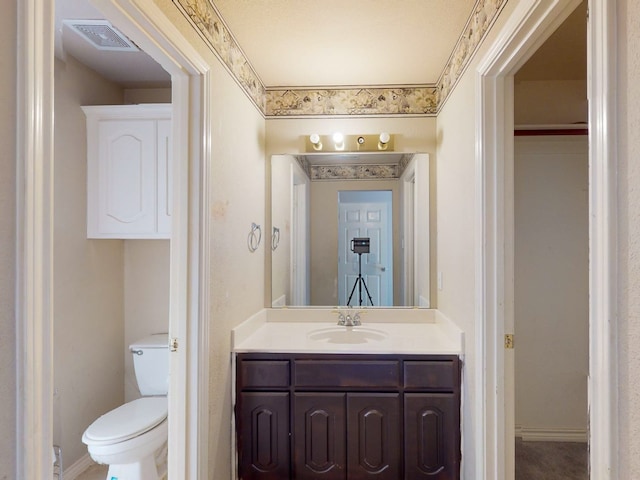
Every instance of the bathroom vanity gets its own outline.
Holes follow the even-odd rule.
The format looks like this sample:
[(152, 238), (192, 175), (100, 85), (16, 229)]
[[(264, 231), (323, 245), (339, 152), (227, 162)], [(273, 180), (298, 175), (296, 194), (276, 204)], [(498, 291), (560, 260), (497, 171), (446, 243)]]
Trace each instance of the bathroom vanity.
[(329, 313), (311, 312), (305, 322), (295, 321), (292, 313), (275, 313), (271, 311), (249, 321), (234, 331), (235, 411), (238, 479), (310, 479), (451, 480), (460, 478), (460, 399), (462, 335), (451, 324), (436, 321), (437, 313), (406, 313), (405, 322), (391, 322), (378, 311), (363, 320), (364, 325), (354, 327), (336, 326)]

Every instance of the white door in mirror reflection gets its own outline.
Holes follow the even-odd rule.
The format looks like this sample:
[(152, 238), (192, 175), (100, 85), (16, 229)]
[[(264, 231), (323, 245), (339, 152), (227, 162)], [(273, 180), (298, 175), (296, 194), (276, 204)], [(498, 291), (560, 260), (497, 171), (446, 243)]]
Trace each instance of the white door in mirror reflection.
[[(392, 223), (392, 191), (340, 191), (339, 196), (338, 249), (338, 299), (340, 305), (363, 306), (393, 306)], [(352, 247), (352, 238), (370, 238), (369, 253), (354, 253)]]

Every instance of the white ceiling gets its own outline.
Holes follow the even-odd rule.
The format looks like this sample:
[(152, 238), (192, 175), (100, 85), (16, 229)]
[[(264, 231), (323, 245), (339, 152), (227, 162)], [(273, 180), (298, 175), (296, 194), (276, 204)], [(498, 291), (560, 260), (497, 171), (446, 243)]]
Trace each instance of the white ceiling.
[(213, 0), (222, 17), (266, 86), (318, 86), (432, 84), (436, 83), (472, 11), (474, 0), (251, 0)]
[(125, 87), (151, 87), (170, 86), (170, 76), (160, 65), (143, 52), (117, 52), (96, 50), (85, 38), (63, 23), (64, 20), (78, 19), (89, 20), (95, 20), (104, 19), (104, 16), (91, 5), (88, 0), (55, 0), (55, 19), (56, 23), (55, 40), (55, 49), (57, 57), (64, 60), (67, 55), (71, 55), (106, 78)]
[[(266, 87), (290, 87), (436, 84), (453, 49), (477, 0), (265, 0), (212, 0)], [(62, 58), (69, 53), (107, 78), (128, 87), (170, 86), (170, 77), (159, 65), (143, 53), (119, 53), (99, 51), (61, 22), (66, 19), (99, 19), (103, 16), (86, 0), (56, 0), (56, 55)], [(520, 72), (517, 79), (563, 79), (586, 78), (586, 3), (574, 13)]]

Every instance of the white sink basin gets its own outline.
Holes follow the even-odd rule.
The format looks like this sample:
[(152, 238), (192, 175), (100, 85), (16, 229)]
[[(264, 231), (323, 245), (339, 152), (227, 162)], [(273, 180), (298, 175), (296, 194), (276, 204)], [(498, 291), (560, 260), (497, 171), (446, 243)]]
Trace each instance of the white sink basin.
[(330, 327), (311, 331), (307, 336), (309, 340), (325, 343), (336, 344), (358, 344), (379, 342), (387, 338), (388, 334), (384, 331), (363, 327)]

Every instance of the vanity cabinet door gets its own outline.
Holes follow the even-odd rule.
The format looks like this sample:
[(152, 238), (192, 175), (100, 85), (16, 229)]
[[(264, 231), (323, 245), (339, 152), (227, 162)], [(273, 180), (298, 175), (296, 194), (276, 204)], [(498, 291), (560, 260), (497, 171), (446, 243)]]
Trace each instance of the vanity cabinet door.
[(294, 412), (293, 463), (294, 473), (293, 477), (297, 480), (317, 479), (336, 480), (346, 480), (346, 394), (329, 392), (294, 393)]
[(400, 393), (349, 393), (347, 399), (347, 468), (349, 480), (371, 479), (382, 480), (396, 480), (400, 478), (402, 457), (401, 448)]
[(405, 480), (455, 480), (459, 479), (460, 457), (460, 428), (459, 405), (456, 394), (452, 393), (433, 394), (429, 393), (406, 393), (404, 397), (404, 414), (405, 442), (404, 446), (405, 468)]
[(288, 479), (290, 474), (289, 413), (289, 392), (241, 392), (238, 397), (238, 408), (237, 427), (238, 431), (239, 477), (244, 480), (277, 480)]

